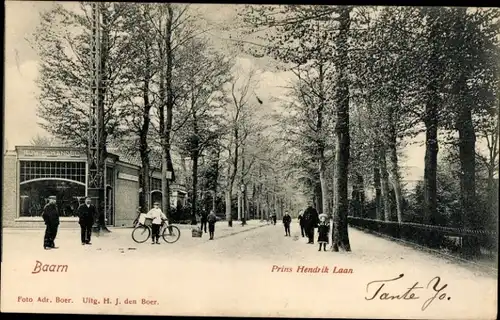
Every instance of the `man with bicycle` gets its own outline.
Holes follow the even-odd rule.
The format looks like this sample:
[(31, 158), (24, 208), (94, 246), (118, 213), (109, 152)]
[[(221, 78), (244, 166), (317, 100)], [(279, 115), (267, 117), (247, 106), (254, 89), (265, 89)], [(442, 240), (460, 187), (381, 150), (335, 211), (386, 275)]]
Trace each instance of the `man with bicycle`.
[(159, 202), (154, 202), (153, 207), (147, 214), (147, 217), (153, 219), (152, 222), (152, 244), (159, 244), (160, 230), (163, 220), (167, 220), (166, 216), (162, 211), (159, 206)]

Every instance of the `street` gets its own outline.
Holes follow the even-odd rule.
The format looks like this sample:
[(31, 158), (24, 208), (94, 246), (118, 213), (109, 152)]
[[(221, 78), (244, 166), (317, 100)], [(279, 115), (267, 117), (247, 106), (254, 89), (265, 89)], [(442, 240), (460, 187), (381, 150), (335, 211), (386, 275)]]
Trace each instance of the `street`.
[[(276, 226), (251, 220), (245, 228), (235, 222), (232, 229), (220, 222), (212, 242), (204, 233), (202, 238), (192, 238), (189, 229), (181, 228), (181, 238), (174, 244), (151, 245), (149, 241), (142, 244), (134, 243), (130, 237), (131, 229), (113, 229), (112, 233), (92, 239), (93, 246), (82, 246), (79, 241), (79, 229), (62, 229), (55, 243), (61, 248), (45, 252), (42, 247), (43, 230), (4, 229), (2, 275), (2, 311), (98, 313), (185, 315), (285, 316), (331, 317), (386, 317), (398, 318), (403, 309), (406, 317), (428, 318), (451, 317), (466, 319), (492, 318), (496, 315), (497, 285), (495, 276), (486, 274), (467, 265), (449, 261), (351, 228), (349, 232), (353, 251), (349, 253), (318, 252), (318, 245), (306, 244), (296, 223), (292, 224), (292, 237), (285, 237), (283, 227), (279, 222)], [(406, 299), (380, 300), (382, 293), (401, 296), (418, 281), (413, 291), (420, 299)], [(33, 272), (38, 261), (44, 265), (67, 266), (67, 272)], [(58, 297), (59, 303), (21, 302), (19, 298)], [(401, 274), (405, 276), (386, 284), (384, 291), (376, 292), (380, 284), (366, 285), (372, 281), (395, 279)], [(104, 298), (109, 298), (112, 303), (103, 305)], [(68, 303), (61, 302), (63, 298), (72, 300)], [(91, 298), (101, 302), (93, 305)], [(429, 301), (438, 291), (439, 296)], [(117, 297), (122, 303), (116, 305)]]

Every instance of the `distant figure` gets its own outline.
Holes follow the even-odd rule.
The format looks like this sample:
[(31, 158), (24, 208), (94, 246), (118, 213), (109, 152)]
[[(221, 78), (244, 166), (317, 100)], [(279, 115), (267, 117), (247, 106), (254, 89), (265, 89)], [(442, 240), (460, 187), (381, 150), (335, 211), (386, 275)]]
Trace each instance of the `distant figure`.
[(298, 219), (300, 227), (301, 232), (301, 236), (304, 237), (305, 235), (304, 218), (300, 212), (298, 218)]
[(317, 227), (318, 221), (318, 213), (311, 203), (308, 208), (304, 211), (305, 226), (306, 234), (308, 238), (308, 244), (313, 244), (314, 242), (314, 228)]
[(326, 251), (326, 245), (328, 242), (328, 238), (330, 226), (327, 220), (327, 215), (322, 213), (319, 217), (320, 222), (318, 226), (318, 236), (319, 250), (320, 252), (323, 245), (324, 251)]
[(285, 212), (285, 213), (282, 219), (285, 230), (285, 236), (290, 236), (290, 226), (292, 219), (288, 212)]
[(56, 196), (49, 196), (49, 203), (45, 205), (43, 210), (42, 217), (46, 225), (46, 229), (44, 237), (44, 249), (46, 250), (53, 249), (57, 249), (54, 241), (56, 237), (60, 221), (59, 218), (59, 213), (56, 204)]
[(147, 218), (148, 217), (153, 219), (152, 224), (152, 244), (160, 244), (159, 240), (160, 234), (159, 235), (160, 228), (164, 220), (168, 220), (166, 216), (162, 211), (159, 206), (159, 202), (154, 202), (153, 207), (147, 214)]
[(203, 232), (203, 229), (206, 234), (207, 232), (207, 221), (208, 215), (205, 209), (202, 209), (201, 216), (201, 229)]
[(217, 216), (214, 214), (213, 210), (211, 210), (207, 218), (208, 225), (209, 231), (209, 236), (210, 236), (209, 240), (213, 240), (214, 238), (215, 224), (217, 220)]
[(272, 217), (272, 221), (275, 226), (277, 221), (277, 216), (275, 212), (273, 212)]
[(92, 227), (94, 222), (94, 218), (97, 217), (97, 211), (94, 205), (91, 204), (91, 198), (87, 196), (85, 199), (85, 203), (78, 207), (77, 212), (79, 218), (79, 222), (81, 229), (81, 241), (82, 245), (91, 245), (91, 239)]

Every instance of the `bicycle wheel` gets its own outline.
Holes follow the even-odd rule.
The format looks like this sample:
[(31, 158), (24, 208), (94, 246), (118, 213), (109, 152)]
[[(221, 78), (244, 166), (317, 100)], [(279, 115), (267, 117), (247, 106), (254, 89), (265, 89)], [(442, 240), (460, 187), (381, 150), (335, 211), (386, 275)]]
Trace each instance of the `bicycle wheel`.
[(180, 237), (180, 231), (178, 227), (171, 225), (163, 228), (162, 237), (166, 243), (175, 243)]
[(132, 233), (132, 239), (137, 243), (142, 243), (146, 241), (150, 238), (151, 234), (151, 231), (149, 227), (142, 225), (135, 227)]

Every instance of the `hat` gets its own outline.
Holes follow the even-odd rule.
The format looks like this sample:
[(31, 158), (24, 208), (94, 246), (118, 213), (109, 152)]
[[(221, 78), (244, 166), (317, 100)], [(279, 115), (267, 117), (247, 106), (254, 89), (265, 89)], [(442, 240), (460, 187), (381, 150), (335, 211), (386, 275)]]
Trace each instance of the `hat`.
[(56, 200), (58, 198), (55, 196), (49, 196), (48, 199), (52, 200)]
[(323, 213), (319, 215), (319, 219), (321, 219), (323, 217), (326, 219), (328, 219), (328, 215)]
[(157, 201), (156, 201), (152, 204), (155, 205), (159, 205), (161, 204)]

